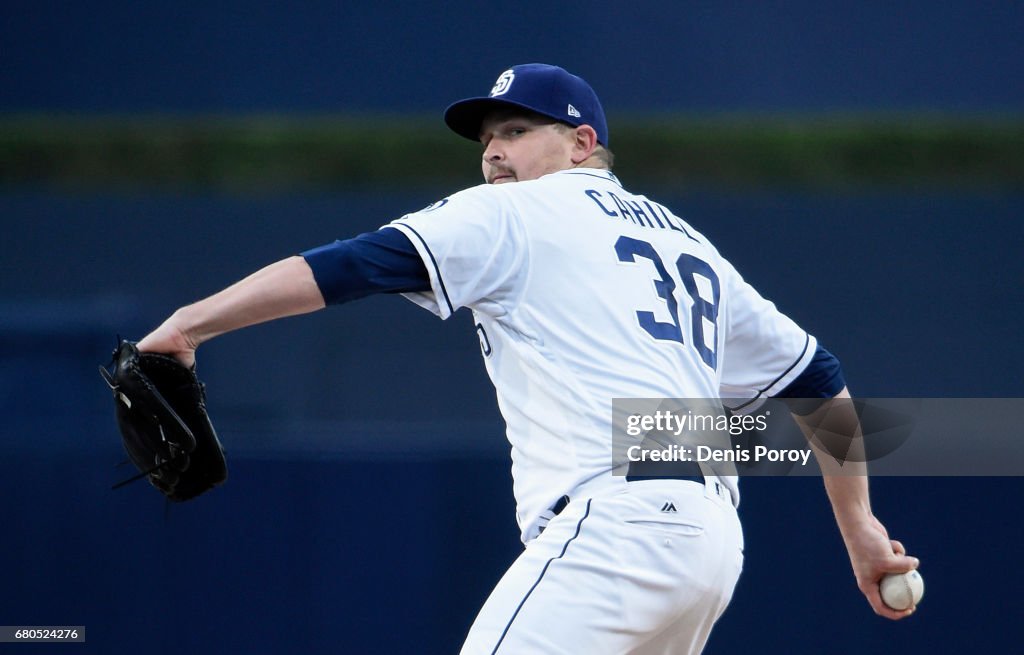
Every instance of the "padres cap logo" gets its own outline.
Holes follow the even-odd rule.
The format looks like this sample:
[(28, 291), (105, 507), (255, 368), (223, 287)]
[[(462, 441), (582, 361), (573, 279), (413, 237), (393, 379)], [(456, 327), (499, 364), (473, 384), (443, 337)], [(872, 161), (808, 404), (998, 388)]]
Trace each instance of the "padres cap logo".
[(513, 70), (509, 69), (501, 74), (496, 81), (490, 92), (490, 97), (495, 97), (505, 94), (509, 89), (515, 77)]

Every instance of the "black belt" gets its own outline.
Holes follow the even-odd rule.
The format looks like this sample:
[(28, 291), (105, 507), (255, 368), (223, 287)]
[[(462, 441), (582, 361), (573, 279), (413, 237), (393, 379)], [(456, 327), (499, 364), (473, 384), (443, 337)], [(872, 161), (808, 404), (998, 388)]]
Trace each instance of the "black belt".
[(660, 462), (642, 461), (640, 462), (631, 462), (626, 477), (627, 481), (633, 481), (663, 479), (688, 480), (704, 484), (705, 479), (698, 463), (693, 461), (683, 462)]
[[(694, 462), (644, 462), (632, 462), (625, 477), (628, 482), (648, 480), (680, 480), (697, 482), (701, 484), (706, 482), (698, 463)], [(560, 514), (568, 504), (571, 499), (565, 494), (550, 508), (554, 515)]]

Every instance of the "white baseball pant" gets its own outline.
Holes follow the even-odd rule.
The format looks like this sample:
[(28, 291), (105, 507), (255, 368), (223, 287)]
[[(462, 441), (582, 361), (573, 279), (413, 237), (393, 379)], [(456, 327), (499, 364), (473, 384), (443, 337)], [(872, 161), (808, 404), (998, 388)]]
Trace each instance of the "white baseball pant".
[(657, 655), (701, 653), (714, 623), (729, 603), (743, 565), (743, 538), (739, 520), (726, 488), (711, 477), (704, 483), (679, 480), (647, 480), (630, 482), (617, 492), (590, 498), (573, 499), (524, 550), (496, 586), (471, 627), (461, 655), (597, 655), (608, 654)]

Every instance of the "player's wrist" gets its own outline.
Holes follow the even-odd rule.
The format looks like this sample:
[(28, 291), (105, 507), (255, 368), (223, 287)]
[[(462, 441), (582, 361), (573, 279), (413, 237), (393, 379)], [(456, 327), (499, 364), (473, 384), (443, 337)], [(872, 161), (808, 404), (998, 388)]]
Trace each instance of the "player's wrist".
[(182, 349), (194, 351), (212, 336), (205, 335), (202, 329), (202, 319), (196, 305), (188, 305), (177, 310), (167, 319), (166, 324), (168, 328), (172, 333)]
[(860, 539), (865, 535), (872, 535), (879, 532), (879, 524), (868, 506), (859, 503), (850, 505), (833, 507), (835, 519), (840, 532), (845, 541), (849, 542)]

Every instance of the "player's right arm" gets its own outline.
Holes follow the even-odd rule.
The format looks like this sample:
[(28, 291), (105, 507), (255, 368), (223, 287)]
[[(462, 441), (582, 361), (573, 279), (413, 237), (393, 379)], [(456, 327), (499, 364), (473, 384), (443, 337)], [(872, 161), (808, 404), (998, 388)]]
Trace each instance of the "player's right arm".
[(767, 395), (787, 400), (795, 419), (810, 443), (822, 470), (826, 490), (860, 590), (876, 613), (891, 619), (899, 619), (909, 615), (913, 610), (894, 611), (881, 601), (878, 584), (884, 573), (903, 572), (917, 567), (917, 559), (906, 556), (902, 544), (889, 539), (887, 531), (871, 510), (867, 472), (859, 423), (838, 360), (814, 339), (762, 297), (726, 263), (723, 267), (731, 298), (726, 323), (727, 336), (725, 366), (722, 375), (723, 391), (746, 390), (750, 396)]
[(890, 539), (885, 527), (873, 513), (870, 501), (868, 472), (859, 416), (848, 391), (839, 360), (819, 344), (812, 359), (794, 380), (775, 396), (786, 401), (796, 422), (804, 434), (815, 455), (823, 476), (824, 484), (842, 538), (846, 547), (858, 587), (877, 614), (894, 620), (908, 617), (914, 610), (896, 611), (885, 605), (880, 597), (879, 582), (886, 573), (901, 573), (917, 567), (919, 561), (906, 555), (902, 544)]
[(823, 475), (825, 488), (842, 538), (846, 547), (858, 587), (878, 615), (895, 620), (905, 618), (914, 612), (913, 608), (897, 611), (885, 605), (880, 596), (879, 582), (886, 573), (901, 573), (918, 567), (918, 559), (907, 556), (901, 543), (891, 539), (885, 527), (872, 512), (870, 500), (867, 468), (859, 419), (848, 390), (845, 386), (833, 398), (824, 400), (811, 414), (801, 410), (792, 414), (814, 451)]

